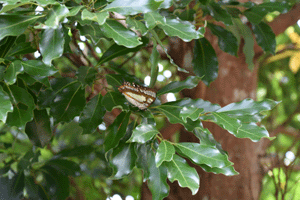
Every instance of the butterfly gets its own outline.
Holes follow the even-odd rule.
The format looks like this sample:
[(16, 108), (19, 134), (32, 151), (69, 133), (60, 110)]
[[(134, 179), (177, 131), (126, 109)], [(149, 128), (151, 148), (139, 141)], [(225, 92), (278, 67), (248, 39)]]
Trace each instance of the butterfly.
[(140, 109), (140, 110), (144, 110), (146, 109), (155, 101), (156, 97), (156, 93), (154, 89), (149, 88), (134, 84), (135, 83), (130, 84), (129, 82), (124, 82), (124, 84), (120, 86), (119, 86), (118, 90), (122, 93), (129, 102)]

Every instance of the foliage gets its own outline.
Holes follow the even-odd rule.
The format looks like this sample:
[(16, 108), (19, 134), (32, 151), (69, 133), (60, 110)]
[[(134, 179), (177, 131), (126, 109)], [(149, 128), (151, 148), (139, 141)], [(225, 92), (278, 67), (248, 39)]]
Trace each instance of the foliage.
[[(2, 172), (1, 181), (8, 183), (12, 196), (24, 196), (30, 199), (66, 199), (69, 195), (69, 185), (75, 185), (70, 176), (77, 176), (82, 172), (101, 179), (100, 188), (111, 185), (111, 181), (104, 181), (124, 178), (136, 168), (143, 170), (143, 180), (147, 182), (154, 199), (162, 199), (168, 195), (169, 189), (167, 178), (172, 182), (176, 180), (181, 187), (188, 187), (193, 194), (197, 193), (200, 181), (196, 170), (188, 164), (184, 158), (188, 159), (208, 172), (222, 173), (228, 176), (237, 174), (226, 153), (208, 130), (203, 128), (201, 121), (216, 123), (238, 138), (248, 138), (255, 142), (269, 135), (266, 129), (257, 125), (264, 117), (262, 112), (270, 110), (279, 102), (269, 100), (257, 102), (248, 99), (222, 107), (200, 99), (193, 100), (188, 98), (162, 104), (158, 98), (163, 94), (194, 88), (201, 80), (208, 85), (217, 78), (218, 66), (216, 54), (208, 41), (203, 37), (205, 30), (203, 17), (210, 14), (214, 19), (207, 26), (219, 39), (220, 48), (229, 54), (236, 55), (241, 38), (245, 39), (244, 52), (250, 68), (253, 64), (253, 40), (249, 27), (242, 23), (239, 15), (245, 15), (251, 23), (257, 41), (264, 51), (275, 52), (275, 39), (269, 26), (261, 20), (269, 12), (276, 11), (285, 12), (290, 6), (286, 3), (244, 4), (233, 1), (197, 1), (192, 5), (189, 0), (177, 1), (134, 0), (96, 1), (68, 1), (64, 4), (56, 1), (26, 0), (24, 1), (1, 1), (0, 20), (0, 92), (1, 148), (1, 167)], [(126, 69), (125, 62), (137, 54), (152, 48), (151, 61), (151, 86), (155, 86), (158, 74), (157, 62), (160, 58), (157, 50), (159, 45), (174, 66), (175, 65), (164, 47), (164, 37), (177, 37), (187, 42), (195, 40), (193, 73), (197, 76), (190, 76), (186, 80), (173, 82), (157, 89), (157, 100), (146, 110), (140, 110), (128, 104), (124, 96), (117, 90), (124, 80), (141, 84), (138, 78), (131, 74), (133, 67)], [(161, 115), (172, 123), (179, 123), (199, 138), (200, 143), (179, 143), (165, 140), (160, 133), (156, 123)], [(214, 24), (215, 21), (222, 22), (227, 28)], [(139, 64), (135, 76), (144, 69)], [(103, 193), (109, 195), (114, 191), (106, 189)], [(87, 168), (87, 163), (98, 166), (93, 168)], [(80, 36), (87, 36), (88, 40), (82, 41)], [(33, 55), (37, 51), (42, 57)], [(187, 70), (176, 66), (179, 71)], [(108, 120), (112, 114), (113, 121)], [(102, 50), (98, 55), (97, 48)], [(272, 36), (265, 39), (266, 34)], [(239, 7), (245, 8), (240, 12)], [(81, 45), (86, 46), (83, 51)], [(133, 56), (127, 58), (128, 53)]]
[(299, 89), (300, 83), (299, 78), (300, 72), (298, 67), (300, 63), (295, 61), (294, 57), (299, 53), (298, 45), (295, 39), (299, 37), (300, 29), (297, 24), (289, 28), (283, 33), (277, 36), (277, 55), (270, 57), (265, 57), (260, 68), (259, 76), (258, 95), (258, 99), (271, 98), (283, 102), (276, 107), (269, 117), (262, 121), (272, 133), (276, 135), (276, 139), (270, 144), (265, 156), (261, 158), (263, 167), (266, 173), (263, 179), (263, 185), (260, 199), (298, 199), (300, 190), (299, 177), (300, 156), (299, 119), (300, 114), (299, 112), (300, 102)]

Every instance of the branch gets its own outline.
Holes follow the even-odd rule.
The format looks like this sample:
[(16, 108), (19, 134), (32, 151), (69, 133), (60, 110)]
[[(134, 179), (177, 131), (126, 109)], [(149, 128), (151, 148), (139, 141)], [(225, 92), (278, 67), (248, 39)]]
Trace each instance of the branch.
[(275, 34), (276, 35), (278, 35), (283, 32), (290, 26), (294, 25), (299, 20), (300, 16), (300, 2), (299, 4), (295, 4), (288, 13), (282, 14), (273, 21), (269, 23), (270, 26)]

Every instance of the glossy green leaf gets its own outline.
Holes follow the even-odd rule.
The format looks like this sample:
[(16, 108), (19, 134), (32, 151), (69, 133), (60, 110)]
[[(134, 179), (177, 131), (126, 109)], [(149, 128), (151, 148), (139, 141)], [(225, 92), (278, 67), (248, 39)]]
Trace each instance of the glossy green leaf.
[(201, 38), (197, 40), (195, 40), (193, 66), (194, 73), (199, 77), (203, 77), (202, 80), (206, 85), (208, 85), (216, 79), (218, 75), (218, 62), (216, 54), (214, 50), (209, 41), (205, 38)]
[(25, 83), (32, 86), (33, 85), (36, 83), (40, 83), (44, 85), (46, 88), (50, 88), (51, 87), (50, 84), (48, 77), (49, 76), (33, 76), (26, 73), (22, 74), (20, 74), (19, 73), (18, 78), (22, 79)]
[(107, 134), (104, 141), (105, 150), (106, 152), (113, 148), (117, 147), (119, 143), (120, 140), (125, 136), (127, 127), (128, 125), (129, 119), (131, 112), (121, 112), (116, 118), (112, 124), (108, 127)]
[(157, 11), (153, 12), (149, 12), (144, 14), (144, 18), (146, 27), (149, 29), (153, 29), (156, 25), (161, 24), (165, 24), (166, 22), (166, 18), (163, 16)]
[(7, 118), (7, 114), (8, 112), (12, 112), (13, 111), (13, 107), (9, 98), (9, 95), (5, 92), (1, 86), (0, 84), (0, 100), (1, 104), (0, 109), (0, 120), (5, 123)]
[(104, 96), (102, 100), (102, 104), (106, 109), (108, 111), (112, 111), (112, 109), (116, 107), (120, 107), (120, 105), (123, 109), (128, 110), (129, 108), (126, 100), (124, 96), (119, 92), (107, 92), (105, 96)]
[(7, 56), (8, 57), (17, 55), (26, 54), (32, 53), (36, 51), (36, 49), (31, 46), (31, 42), (21, 42), (23, 43), (18, 43), (18, 44), (13, 46), (8, 53)]
[(207, 112), (211, 112), (216, 110), (220, 108), (220, 106), (219, 105), (210, 103), (210, 102), (199, 99), (191, 100), (193, 99), (185, 98), (187, 99), (182, 99), (174, 102), (170, 102), (157, 106), (153, 106), (153, 108), (158, 109), (158, 110), (166, 115), (171, 123), (179, 123), (183, 124), (188, 131), (192, 131), (195, 127), (201, 126), (200, 124), (200, 120), (193, 121), (188, 118), (186, 124), (180, 116), (180, 112), (185, 106), (188, 107), (193, 105), (197, 108), (202, 108), (204, 113)]
[(186, 21), (194, 21), (194, 19), (196, 12), (194, 9), (187, 9), (181, 12), (180, 10), (179, 12), (175, 11), (174, 14), (179, 17), (179, 19)]
[(168, 141), (166, 140), (162, 140), (157, 150), (155, 157), (156, 166), (157, 168), (161, 166), (161, 164), (165, 161), (171, 161), (173, 158), (174, 153), (175, 155), (175, 149), (173, 145)]
[(30, 24), (34, 23), (37, 19), (41, 17), (41, 16), (36, 15), (32, 16), (28, 15), (27, 16), (23, 15), (0, 15), (0, 40), (1, 40), (6, 36), (17, 36), (22, 34), (27, 28)]
[(80, 32), (80, 35), (82, 35), (90, 37), (94, 44), (97, 44), (100, 40), (101, 38), (105, 37), (101, 30), (99, 25), (95, 23), (92, 23), (88, 25), (83, 25), (83, 26), (78, 23), (76, 27)]
[(15, 126), (24, 129), (27, 122), (32, 120), (33, 116), (33, 111), (35, 107), (34, 101), (32, 96), (24, 89), (20, 87), (13, 85), (12, 85), (8, 87), (10, 88), (4, 88), (4, 89), (10, 97), (10, 99), (14, 107), (13, 112), (9, 112), (7, 116), (7, 120), (6, 123), (10, 126)]
[(234, 26), (236, 26), (238, 30), (241, 34), (244, 39), (244, 43), (243, 52), (245, 55), (247, 64), (249, 69), (253, 69), (254, 67), (253, 59), (254, 57), (254, 40), (253, 38), (251, 29), (246, 25), (238, 18), (238, 19), (235, 18), (234, 20), (233, 18)]
[(109, 15), (109, 13), (107, 12), (94, 12), (96, 13), (91, 12), (86, 9), (84, 9), (81, 16), (82, 20), (91, 20), (96, 22), (100, 25), (104, 24)]
[(233, 166), (229, 166), (222, 168), (215, 168), (217, 167), (212, 168), (204, 164), (201, 164), (200, 167), (206, 172), (211, 172), (215, 174), (219, 174), (221, 173), (227, 176), (229, 176), (238, 175), (239, 173), (235, 170)]
[(270, 99), (266, 99), (258, 102), (248, 98), (241, 101), (240, 102), (232, 103), (217, 110), (216, 112), (228, 114), (233, 116), (244, 115), (253, 115), (259, 113), (263, 111), (271, 110), (279, 103), (278, 101), (274, 101)]
[(82, 88), (80, 83), (76, 81), (75, 81), (61, 88), (56, 94), (55, 98), (52, 103), (50, 112), (54, 119), (54, 123), (56, 124), (60, 122), (68, 122), (74, 119), (75, 116), (79, 116), (84, 107), (86, 103), (85, 96), (85, 89)]
[(73, 6), (67, 15), (68, 16), (73, 16), (77, 15), (78, 12), (83, 8), (85, 7), (81, 5), (78, 6)]
[(210, 1), (210, 2), (207, 6), (208, 10), (210, 11), (210, 15), (214, 17), (214, 19), (218, 21), (222, 21), (225, 25), (233, 25), (231, 15), (217, 3), (214, 1)]
[(150, 124), (140, 124), (134, 129), (131, 137), (128, 141), (128, 142), (132, 142), (145, 143), (150, 140), (156, 135), (160, 132), (152, 125)]
[(148, 30), (145, 24), (140, 21), (130, 17), (129, 16), (126, 20), (126, 22), (129, 26), (129, 28), (133, 29), (141, 33), (142, 36), (145, 36), (148, 32)]
[(142, 44), (140, 41), (138, 36), (133, 32), (125, 28), (123, 25), (116, 21), (112, 20), (106, 20), (106, 21), (101, 27), (102, 32), (103, 32), (106, 37), (111, 38), (116, 42), (116, 44), (124, 46), (128, 48), (132, 48), (136, 47), (141, 44)]
[(64, 47), (64, 41), (65, 43), (63, 31), (61, 27), (60, 28), (54, 29), (46, 29), (43, 33), (40, 42), (40, 51), (43, 57), (43, 62), (48, 65), (51, 65), (51, 61), (56, 58), (60, 57), (62, 55)]
[(14, 44), (17, 38), (16, 36), (9, 36), (7, 37), (2, 40), (0, 40), (0, 58), (5, 58), (7, 55), (10, 50), (11, 52), (12, 47), (14, 47)]
[(7, 69), (4, 76), (4, 81), (8, 84), (10, 85), (15, 83), (16, 81), (17, 75), (24, 72), (24, 69), (19, 60), (12, 62)]
[(190, 106), (186, 107), (183, 107), (181, 111), (180, 110), (180, 115), (178, 116), (182, 117), (183, 121), (186, 122), (187, 122), (187, 118), (189, 118), (193, 121), (197, 121), (195, 120), (199, 119), (200, 114), (205, 110), (202, 108), (197, 108), (193, 105)]
[(150, 83), (149, 87), (151, 88), (154, 87), (155, 84), (157, 79), (159, 69), (158, 71), (158, 62), (160, 54), (159, 53), (156, 47), (157, 47), (156, 43), (155, 41), (155, 45), (153, 45), (152, 53), (150, 57), (151, 67), (151, 76)]
[(185, 160), (179, 156), (175, 154), (170, 162), (165, 162), (165, 164), (167, 168), (168, 173), (168, 177), (171, 182), (174, 182), (176, 179), (181, 187), (187, 187), (191, 190), (193, 195), (194, 195), (198, 192), (200, 181), (199, 176), (196, 170), (188, 165)]
[(190, 76), (185, 79), (186, 80), (180, 81), (175, 81), (168, 84), (162, 88), (157, 92), (157, 96), (159, 96), (166, 93), (175, 93), (180, 91), (184, 89), (191, 89), (197, 86), (201, 78), (200, 78), (196, 76)]
[(102, 104), (102, 98), (101, 93), (93, 98), (87, 103), (80, 116), (79, 123), (79, 124), (83, 129), (83, 134), (90, 134), (96, 131), (96, 128), (102, 123), (103, 119), (103, 117), (106, 111), (104, 106)]
[(56, 155), (56, 156), (61, 157), (82, 157), (88, 155), (94, 151), (95, 151), (94, 147), (90, 145), (81, 145), (83, 146), (79, 146), (72, 148), (67, 148), (62, 150), (57, 154)]
[(243, 123), (235, 118), (229, 116), (223, 113), (218, 113), (214, 112), (212, 113), (215, 118), (214, 122), (218, 124), (220, 126), (225, 129), (229, 132), (234, 135), (238, 138), (248, 138), (255, 142), (259, 141), (261, 138), (266, 137), (268, 138), (269, 136), (268, 132), (265, 128), (257, 126), (255, 123)]
[(205, 36), (204, 35), (205, 29), (202, 27), (197, 30), (195, 30), (195, 26), (189, 22), (187, 21), (182, 21), (178, 19), (168, 19), (167, 17), (165, 24), (158, 24), (158, 26), (162, 29), (163, 29), (166, 34), (167, 35), (171, 37), (173, 36), (177, 36), (183, 40), (183, 41), (188, 42), (194, 39), (198, 39)]
[(143, 171), (143, 179), (144, 183), (147, 179), (149, 179), (150, 174), (149, 169), (149, 162), (148, 158), (149, 158), (153, 155), (149, 155), (153, 153), (151, 148), (151, 144), (145, 143), (147, 144), (142, 144), (136, 143), (135, 147), (135, 151), (137, 156), (136, 165), (136, 167), (142, 169)]
[(134, 148), (134, 144), (132, 143), (123, 143), (115, 148), (112, 153), (110, 161), (111, 167), (113, 168), (113, 172), (112, 177), (116, 179), (118, 179), (122, 178), (127, 175), (131, 173), (132, 169), (134, 168), (137, 157)]
[(21, 1), (22, 2), (11, 0), (8, 0), (0, 2), (3, 3), (1, 8), (0, 13), (4, 13), (11, 10), (25, 5), (30, 3), (30, 1), (29, 0)]
[(170, 8), (173, 4), (173, 0), (164, 0), (159, 7), (159, 9), (165, 9)]
[(221, 144), (215, 140), (212, 133), (206, 128), (200, 127), (198, 127), (193, 131), (196, 137), (200, 139), (200, 144), (214, 147), (218, 149), (222, 154), (227, 154), (227, 152), (223, 150)]
[(186, 142), (182, 143), (175, 143), (176, 151), (182, 155), (187, 157), (193, 161), (195, 163), (199, 165), (204, 164), (210, 167), (214, 167), (221, 168), (229, 166), (233, 164), (228, 159), (227, 155), (225, 154), (221, 154), (219, 150), (216, 148), (212, 146), (203, 144), (193, 143), (188, 143)]
[(131, 52), (136, 52), (140, 50), (140, 49), (148, 44), (149, 40), (148, 38), (144, 37), (143, 36), (141, 41), (143, 42), (143, 43), (134, 48), (128, 48), (123, 46), (117, 45), (119, 44), (114, 44), (108, 49), (104, 52), (97, 65), (101, 65), (101, 64), (109, 61), (115, 58), (120, 56), (125, 55)]
[(212, 33), (218, 37), (218, 44), (221, 50), (235, 56), (237, 56), (238, 46), (238, 42), (235, 36), (231, 32), (220, 26), (215, 25), (211, 23), (208, 23), (208, 26), (212, 32)]
[(65, 159), (57, 158), (59, 159), (52, 159), (46, 162), (43, 168), (47, 168), (48, 167), (52, 168), (65, 175), (69, 175), (73, 176), (76, 175), (76, 172), (80, 172), (80, 166), (76, 163), (73, 161)]
[(114, 1), (104, 8), (104, 11), (116, 12), (123, 15), (134, 15), (140, 13), (145, 13), (157, 10), (163, 1), (151, 0), (116, 0)]
[(56, 29), (60, 27), (60, 22), (64, 20), (64, 18), (68, 16), (69, 12), (68, 8), (65, 5), (59, 4), (56, 5), (50, 8), (50, 11), (47, 17), (47, 20), (45, 21), (45, 25), (47, 29), (51, 28), (52, 29)]
[(260, 22), (258, 25), (252, 24), (252, 28), (254, 33), (254, 35), (259, 46), (263, 47), (262, 48), (265, 52), (269, 52), (275, 55), (276, 45), (275, 35), (270, 26), (264, 22)]
[(50, 127), (50, 120), (47, 112), (44, 108), (44, 110), (34, 110), (34, 115), (33, 120), (27, 123), (25, 128), (25, 132), (31, 141), (34, 145), (42, 148), (51, 140), (52, 136), (52, 131)]
[(254, 6), (249, 9), (248, 9), (243, 13), (251, 23), (258, 24), (259, 24), (266, 14), (270, 12), (277, 11), (281, 12), (282, 13), (286, 13), (290, 8), (291, 7), (289, 3), (285, 1), (280, 2), (276, 1), (272, 2), (268, 2), (264, 3)]
[(88, 86), (92, 86), (96, 78), (96, 76), (98, 72), (95, 68), (90, 67), (86, 66), (83, 66), (79, 67), (79, 68), (77, 72), (78, 81), (80, 81), (83, 86), (90, 85)]
[(21, 61), (21, 63), (23, 67), (25, 72), (33, 76), (40, 76), (38, 77), (45, 76), (51, 76), (55, 74), (55, 73), (59, 71), (52, 66), (45, 65), (42, 61), (38, 60), (29, 60), (27, 61)]
[(167, 182), (167, 170), (165, 166), (163, 166), (157, 167), (156, 164), (154, 153), (152, 150), (148, 155), (147, 159), (148, 165), (149, 174), (149, 178), (147, 182), (148, 184), (148, 186), (152, 194), (152, 199), (155, 200), (161, 200), (166, 197), (168, 196), (169, 190), (169, 186)]

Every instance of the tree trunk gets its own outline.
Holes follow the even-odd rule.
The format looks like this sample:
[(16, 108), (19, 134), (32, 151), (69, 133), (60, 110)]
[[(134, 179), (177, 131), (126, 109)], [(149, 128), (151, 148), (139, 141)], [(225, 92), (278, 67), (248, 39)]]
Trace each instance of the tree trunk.
[[(261, 187), (261, 181), (263, 174), (260, 164), (259, 156), (264, 154), (268, 139), (263, 139), (259, 142), (255, 143), (248, 139), (238, 139), (216, 125), (211, 123), (205, 123), (204, 126), (210, 130), (216, 140), (221, 143), (223, 149), (228, 152), (229, 160), (234, 163), (234, 168), (241, 174), (231, 177), (220, 174), (206, 173), (200, 167), (196, 167), (200, 177), (200, 188), (198, 193), (193, 196), (190, 190), (186, 188), (179, 188), (177, 182), (170, 184), (170, 195), (164, 199), (173, 200), (197, 200), (201, 199), (210, 200), (231, 200), (235, 199), (242, 200), (255, 200), (259, 198)], [(262, 53), (261, 48), (256, 45), (254, 49), (255, 53), (254, 61), (255, 65), (255, 69), (251, 72), (248, 68), (241, 47), (237, 57), (232, 56), (220, 50), (217, 43), (217, 38), (208, 33), (204, 36), (210, 41), (217, 54), (219, 65), (219, 76), (208, 88), (202, 83), (192, 90), (183, 90), (182, 95), (193, 99), (200, 98), (222, 106), (248, 98), (256, 99), (257, 72), (258, 66), (257, 59)], [(187, 69), (191, 65), (193, 48), (193, 43), (185, 43), (178, 39), (174, 39), (170, 45), (170, 54), (176, 64)], [(295, 19), (299, 19), (300, 11), (300, 3), (291, 9), (289, 13), (282, 15), (270, 24), (276, 35), (280, 34), (289, 26), (295, 23)], [(161, 133), (168, 138), (179, 129), (181, 130), (181, 141), (190, 141), (197, 142), (199, 141), (193, 134), (186, 131), (181, 126), (175, 125), (178, 129), (163, 129), (170, 130)], [(148, 189), (144, 186), (142, 192), (142, 200), (151, 199), (151, 194)], [(178, 73), (183, 81), (188, 74)], [(280, 23), (282, 21), (286, 22), (284, 24)]]

